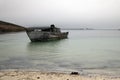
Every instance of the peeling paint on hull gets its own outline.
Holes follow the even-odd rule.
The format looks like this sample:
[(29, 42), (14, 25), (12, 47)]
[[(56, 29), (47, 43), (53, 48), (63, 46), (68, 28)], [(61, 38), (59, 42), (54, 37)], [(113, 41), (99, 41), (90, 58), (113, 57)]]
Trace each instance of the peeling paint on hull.
[(28, 32), (26, 31), (29, 38), (32, 42), (36, 42), (41, 41), (39, 42), (47, 41), (58, 40), (68, 38), (68, 32), (64, 32), (60, 33), (61, 32), (57, 33), (59, 32), (48, 32), (34, 31)]

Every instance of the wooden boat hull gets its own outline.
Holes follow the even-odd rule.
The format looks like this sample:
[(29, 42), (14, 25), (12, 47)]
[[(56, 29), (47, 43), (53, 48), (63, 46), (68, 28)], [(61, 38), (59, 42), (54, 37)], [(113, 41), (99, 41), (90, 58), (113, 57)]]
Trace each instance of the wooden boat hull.
[(26, 31), (27, 34), (29, 38), (32, 42), (39, 42), (37, 41), (41, 42), (46, 41), (58, 40), (68, 38), (68, 32), (48, 32), (34, 31), (30, 31), (32, 32)]

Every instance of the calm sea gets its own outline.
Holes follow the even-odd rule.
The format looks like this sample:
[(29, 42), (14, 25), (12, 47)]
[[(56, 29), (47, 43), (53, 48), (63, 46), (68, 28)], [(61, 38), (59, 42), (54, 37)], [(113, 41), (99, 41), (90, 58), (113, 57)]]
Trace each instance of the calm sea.
[(33, 69), (43, 71), (63, 71), (67, 72), (71, 71), (86, 72), (109, 72), (116, 73), (120, 74), (120, 31), (114, 30), (68, 30), (69, 32), (69, 38), (67, 39), (56, 41), (47, 42), (43, 42), (31, 43), (28, 37), (25, 32), (19, 33), (1, 34), (0, 37), (0, 68), (1, 70), (8, 69)]

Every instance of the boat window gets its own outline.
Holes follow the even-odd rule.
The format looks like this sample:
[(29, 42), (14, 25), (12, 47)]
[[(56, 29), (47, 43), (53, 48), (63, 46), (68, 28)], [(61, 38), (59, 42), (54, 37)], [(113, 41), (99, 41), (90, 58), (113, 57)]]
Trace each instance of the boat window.
[(41, 31), (41, 29), (34, 29), (34, 31)]

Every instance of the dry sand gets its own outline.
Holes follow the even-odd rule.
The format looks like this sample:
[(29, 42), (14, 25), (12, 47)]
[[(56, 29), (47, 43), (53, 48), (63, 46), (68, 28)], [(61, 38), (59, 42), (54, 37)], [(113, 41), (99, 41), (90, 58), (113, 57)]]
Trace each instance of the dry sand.
[(87, 76), (83, 75), (79, 75), (81, 74), (77, 75), (72, 75), (68, 73), (62, 73), (48, 72), (33, 71), (25, 71), (17, 70), (11, 71), (7, 70), (9, 71), (0, 71), (0, 80), (120, 80), (120, 77), (116, 77), (104, 75), (97, 75), (93, 76), (85, 75)]

